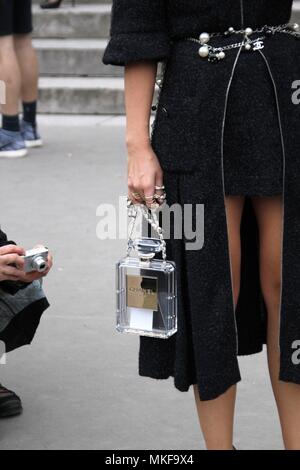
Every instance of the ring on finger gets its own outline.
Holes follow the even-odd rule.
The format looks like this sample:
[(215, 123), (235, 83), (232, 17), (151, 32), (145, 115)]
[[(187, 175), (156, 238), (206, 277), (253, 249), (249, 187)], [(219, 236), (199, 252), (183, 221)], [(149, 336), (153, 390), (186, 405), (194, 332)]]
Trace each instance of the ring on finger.
[(164, 194), (159, 195), (161, 194), (155, 194), (154, 197), (159, 200), (165, 200), (166, 198), (166, 193), (162, 193)]
[(161, 186), (155, 186), (155, 189), (158, 190), (164, 190), (165, 188), (165, 186), (163, 185)]
[(140, 193), (136, 192), (132, 192), (131, 195), (136, 199), (140, 198), (139, 199), (142, 197)]

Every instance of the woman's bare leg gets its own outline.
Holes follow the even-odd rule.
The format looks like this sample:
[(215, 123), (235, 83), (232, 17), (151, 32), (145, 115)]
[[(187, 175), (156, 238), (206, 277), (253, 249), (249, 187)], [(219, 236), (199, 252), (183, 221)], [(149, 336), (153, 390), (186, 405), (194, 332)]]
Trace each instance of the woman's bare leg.
[(198, 390), (198, 386), (194, 385), (194, 392), (196, 403), (200, 426), (203, 434), (207, 450), (233, 450), (233, 429), (234, 413), (236, 394), (236, 385), (232, 386), (223, 394), (219, 397), (213, 400), (204, 401), (200, 401)]
[[(236, 385), (229, 388), (226, 392), (216, 399), (201, 401), (199, 395), (198, 388), (195, 384), (194, 391), (199, 420), (206, 444), (207, 450), (232, 450), (233, 440), (233, 433), (234, 413), (236, 394)], [(241, 256), (240, 239), (240, 226), (242, 213), (244, 202), (244, 197), (240, 196), (229, 196), (225, 198), (229, 246), (232, 274), (232, 282), (234, 301), (236, 306), (238, 297), (240, 284), (240, 260)]]
[(21, 76), (18, 62), (14, 47), (13, 36), (0, 37), (0, 79), (6, 84), (6, 104), (1, 106), (1, 110), (2, 114), (13, 116), (18, 114), (18, 110), (21, 90)]
[(267, 347), (268, 360), (270, 376), (274, 394), (276, 401), (281, 424), (284, 443), (286, 449), (295, 450), (300, 450), (300, 386), (295, 384), (278, 381), (280, 360), (279, 341), (279, 336), (281, 273), (281, 254), (282, 232), (282, 200), (281, 196), (275, 196), (266, 198), (253, 198), (253, 202), (259, 226), (260, 238), (260, 269), (261, 285), (268, 314)]
[(30, 34), (19, 34), (14, 36), (14, 46), (21, 74), (21, 98), (23, 102), (30, 102), (37, 101), (38, 95), (38, 64), (36, 52), (32, 44), (32, 39)]

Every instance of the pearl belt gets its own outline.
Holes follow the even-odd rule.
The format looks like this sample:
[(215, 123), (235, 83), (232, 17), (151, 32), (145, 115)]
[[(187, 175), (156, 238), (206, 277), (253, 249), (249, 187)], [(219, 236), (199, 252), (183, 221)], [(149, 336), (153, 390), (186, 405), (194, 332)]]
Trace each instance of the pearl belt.
[[(225, 51), (237, 48), (241, 48), (246, 51), (256, 51), (264, 48), (264, 41), (267, 37), (271, 37), (277, 33), (288, 34), (293, 36), (298, 39), (300, 39), (299, 25), (296, 23), (288, 23), (276, 26), (271, 26), (265, 25), (262, 27), (255, 30), (249, 27), (240, 30), (236, 30), (232, 27), (229, 27), (227, 31), (223, 32), (208, 33), (204, 32), (200, 34), (199, 39), (192, 37), (185, 37), (183, 39), (195, 42), (201, 44), (198, 52), (201, 58), (207, 59), (211, 62), (216, 62), (226, 57)], [(214, 37), (228, 37), (237, 34), (243, 35), (243, 41), (223, 46), (215, 47), (209, 44), (209, 41)], [(262, 33), (262, 35), (254, 39), (250, 39), (253, 33)]]

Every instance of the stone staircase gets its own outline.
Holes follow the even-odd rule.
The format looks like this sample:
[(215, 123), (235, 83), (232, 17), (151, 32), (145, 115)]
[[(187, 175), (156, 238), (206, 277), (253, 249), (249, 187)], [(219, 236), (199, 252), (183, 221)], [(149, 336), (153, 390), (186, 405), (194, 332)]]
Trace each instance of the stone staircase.
[(111, 0), (91, 1), (78, 0), (74, 9), (69, 0), (65, 0), (61, 8), (56, 10), (41, 10), (38, 5), (39, 1), (34, 1), (34, 43), (39, 56), (41, 77), (39, 82), (40, 94), (39, 112), (43, 113), (64, 114), (124, 114), (123, 86), (123, 67), (103, 66), (101, 58), (108, 40), (110, 23)]
[[(34, 42), (39, 55), (41, 76), (40, 81), (40, 98), (39, 111), (43, 113), (64, 114), (124, 114), (123, 79), (123, 67), (105, 66), (100, 61), (109, 36), (111, 5), (111, 0), (78, 0), (76, 7), (72, 9), (70, 0), (65, 0), (61, 8), (56, 10), (42, 10), (37, 6), (38, 1), (34, 0)], [(300, 23), (300, 2), (296, 2), (293, 20)]]

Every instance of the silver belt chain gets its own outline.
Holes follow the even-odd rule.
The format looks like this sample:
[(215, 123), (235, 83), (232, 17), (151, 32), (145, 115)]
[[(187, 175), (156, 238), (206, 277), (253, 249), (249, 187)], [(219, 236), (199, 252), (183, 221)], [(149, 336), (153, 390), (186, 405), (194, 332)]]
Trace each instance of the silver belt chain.
[[(199, 53), (200, 57), (206, 59), (211, 62), (216, 62), (226, 57), (226, 51), (238, 48), (241, 48), (247, 51), (255, 51), (264, 48), (264, 40), (269, 37), (271, 37), (278, 33), (291, 35), (300, 40), (299, 24), (295, 23), (280, 24), (282, 25), (272, 26), (265, 25), (260, 28), (253, 30), (252, 28), (248, 27), (244, 29), (236, 30), (231, 26), (226, 32), (201, 33), (198, 39), (194, 37), (185, 37), (184, 40), (188, 40), (200, 44)], [(227, 37), (239, 34), (243, 35), (243, 41), (238, 42), (222, 46), (215, 47), (208, 43), (213, 37)], [(262, 33), (264, 34), (251, 40), (252, 34), (257, 33), (258, 34)]]

